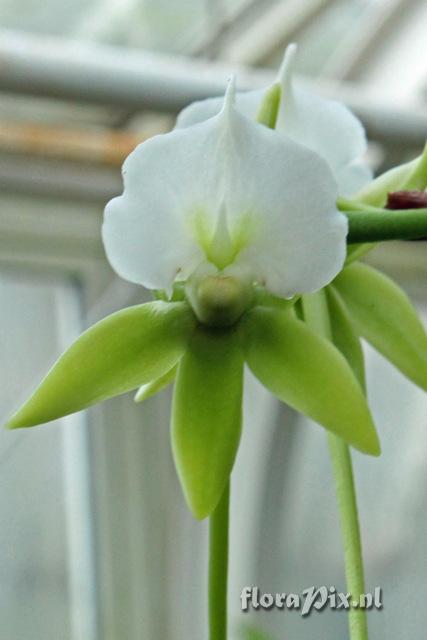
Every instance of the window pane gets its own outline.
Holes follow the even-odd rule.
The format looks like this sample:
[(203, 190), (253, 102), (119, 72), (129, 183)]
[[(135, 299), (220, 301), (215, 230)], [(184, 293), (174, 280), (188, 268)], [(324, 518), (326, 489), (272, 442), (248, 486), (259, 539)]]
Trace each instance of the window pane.
[[(70, 640), (74, 638), (92, 639), (88, 614), (76, 599), (78, 574), (85, 598), (91, 608), (89, 616), (93, 614), (90, 590), (93, 585), (87, 571), (90, 561), (85, 553), (88, 538), (86, 533), (91, 521), (82, 521), (82, 497), (87, 490), (86, 478), (82, 477), (82, 460), (77, 456), (84, 427), (82, 416), (72, 417), (73, 425), (55, 423), (37, 428), (12, 431), (0, 430), (0, 637), (39, 640)], [(0, 308), (7, 311), (0, 318), (0, 351), (2, 355), (2, 382), (0, 386), (0, 417), (2, 424), (19, 401), (25, 399), (72, 336), (79, 313), (79, 291), (65, 279), (37, 279), (9, 273), (0, 273)], [(86, 633), (78, 635), (78, 629)], [(64, 323), (65, 314), (69, 320)]]

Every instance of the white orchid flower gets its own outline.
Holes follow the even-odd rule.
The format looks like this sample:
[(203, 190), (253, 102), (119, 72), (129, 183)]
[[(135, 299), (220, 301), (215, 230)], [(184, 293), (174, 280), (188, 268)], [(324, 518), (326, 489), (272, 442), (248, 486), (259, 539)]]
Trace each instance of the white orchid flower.
[[(323, 98), (301, 87), (293, 77), (293, 66), (297, 48), (294, 43), (287, 47), (277, 80), (281, 88), (281, 97), (276, 130), (286, 133), (289, 137), (316, 152), (327, 161), (337, 181), (340, 195), (347, 196), (357, 192), (372, 179), (372, 171), (362, 161), (367, 148), (366, 135), (360, 122), (349, 109), (339, 102)], [(203, 121), (218, 113), (222, 105), (222, 98), (210, 98), (205, 100), (194, 102), (182, 111), (178, 117), (176, 127), (183, 128)], [(265, 89), (236, 93), (236, 108), (251, 119), (255, 120), (261, 103), (266, 93)]]
[(196, 272), (231, 274), (265, 286), (268, 291), (283, 297), (319, 289), (331, 281), (342, 268), (346, 252), (347, 219), (336, 208), (337, 186), (327, 162), (316, 153), (286, 136), (250, 120), (234, 107), (234, 83), (230, 82), (220, 113), (198, 124), (155, 137), (140, 145), (128, 157), (123, 167), (124, 193), (106, 206), (102, 237), (110, 263), (123, 278), (150, 288), (170, 291), (176, 280), (186, 280)]

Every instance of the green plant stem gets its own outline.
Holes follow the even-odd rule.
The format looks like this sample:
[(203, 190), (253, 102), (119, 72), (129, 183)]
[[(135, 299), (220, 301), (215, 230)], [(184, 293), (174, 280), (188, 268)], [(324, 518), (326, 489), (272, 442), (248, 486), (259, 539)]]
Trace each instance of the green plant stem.
[(228, 548), (229, 526), (229, 499), (230, 489), (228, 482), (217, 508), (210, 517), (209, 532), (209, 640), (227, 640), (227, 594), (228, 572)]
[[(349, 447), (341, 438), (329, 433), (328, 441), (340, 517), (341, 529), (343, 541), (347, 590), (351, 595), (351, 602), (359, 602), (360, 595), (365, 592), (363, 564), (360, 531), (351, 455)], [(312, 329), (327, 339), (332, 341), (332, 334), (329, 316), (329, 312), (325, 292), (322, 290), (316, 293), (303, 296), (303, 307), (305, 320)], [(359, 608), (350, 607), (349, 614), (349, 630), (350, 640), (368, 640), (368, 633), (366, 615), (366, 610)]]
[[(342, 531), (345, 561), (345, 568), (347, 589), (351, 596), (350, 602), (359, 602), (360, 595), (365, 592), (364, 576), (359, 522), (350, 449), (343, 440), (332, 434), (328, 434), (328, 442), (334, 477)], [(368, 640), (366, 613), (364, 609), (351, 607), (349, 611), (349, 631), (351, 640)]]
[(349, 244), (356, 243), (369, 243), (387, 240), (408, 239), (416, 239), (427, 237), (427, 209), (419, 209), (397, 210), (391, 211), (371, 208), (373, 209), (369, 211), (343, 211), (348, 218), (349, 224), (349, 230), (347, 241)]

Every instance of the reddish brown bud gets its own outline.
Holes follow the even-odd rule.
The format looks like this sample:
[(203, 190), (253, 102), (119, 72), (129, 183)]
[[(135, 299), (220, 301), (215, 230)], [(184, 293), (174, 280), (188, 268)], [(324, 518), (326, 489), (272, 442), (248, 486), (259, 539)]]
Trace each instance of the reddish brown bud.
[(421, 208), (427, 208), (427, 192), (421, 191), (413, 190), (411, 191), (400, 191), (389, 193), (388, 196), (386, 208), (392, 210), (414, 209)]

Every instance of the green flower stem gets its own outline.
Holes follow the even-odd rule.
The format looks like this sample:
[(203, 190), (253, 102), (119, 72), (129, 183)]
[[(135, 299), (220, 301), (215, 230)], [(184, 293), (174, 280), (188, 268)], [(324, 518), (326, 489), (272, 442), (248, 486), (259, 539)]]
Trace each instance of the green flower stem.
[(369, 211), (343, 211), (348, 218), (349, 224), (349, 233), (347, 239), (348, 244), (357, 243), (368, 243), (388, 240), (407, 239), (415, 239), (427, 237), (427, 209), (418, 209), (396, 210), (391, 211), (371, 208), (373, 209)]
[[(328, 441), (338, 503), (343, 541), (347, 590), (351, 595), (351, 602), (355, 601), (359, 602), (360, 595), (365, 592), (363, 565), (360, 531), (351, 456), (349, 448), (344, 440), (328, 432)], [(322, 290), (317, 293), (303, 296), (304, 319), (315, 332), (332, 341), (332, 334), (326, 296)], [(364, 609), (350, 607), (349, 613), (349, 626), (350, 640), (368, 640), (366, 613)]]
[(209, 536), (209, 640), (227, 640), (227, 594), (228, 572), (228, 548), (229, 526), (229, 501), (230, 489), (228, 482), (217, 508), (210, 517)]
[[(336, 488), (337, 499), (339, 508), (344, 549), (347, 590), (351, 595), (351, 601), (359, 602), (359, 597), (365, 590), (360, 531), (351, 457), (349, 448), (343, 440), (332, 434), (328, 434), (328, 442)], [(349, 624), (350, 640), (368, 640), (366, 613), (364, 609), (351, 607), (349, 611)]]

